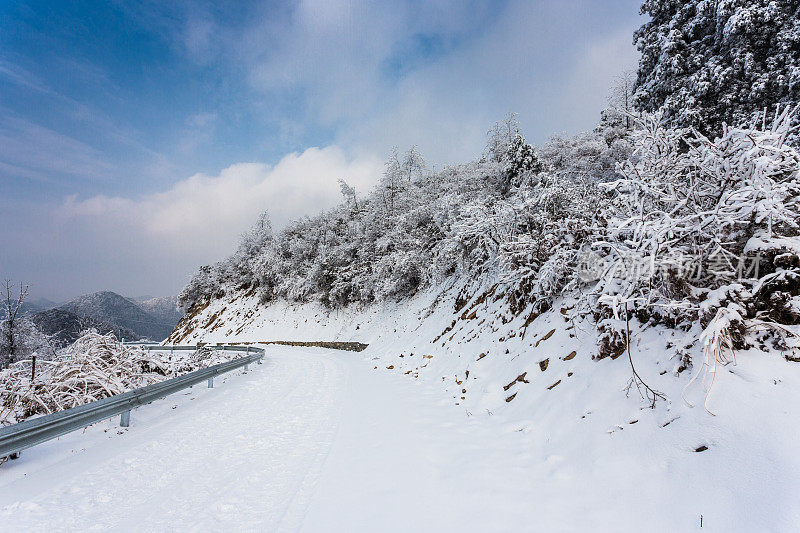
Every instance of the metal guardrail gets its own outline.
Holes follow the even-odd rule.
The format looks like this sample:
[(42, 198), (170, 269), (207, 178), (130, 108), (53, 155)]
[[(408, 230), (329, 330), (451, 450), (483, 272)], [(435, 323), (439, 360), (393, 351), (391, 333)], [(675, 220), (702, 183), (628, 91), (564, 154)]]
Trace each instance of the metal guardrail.
[(17, 453), (25, 449), (117, 415), (121, 415), (120, 425), (126, 428), (129, 424), (131, 410), (204, 381), (208, 382), (209, 388), (213, 387), (213, 378), (217, 376), (241, 367), (247, 368), (250, 363), (260, 363), (264, 355), (264, 348), (225, 345), (183, 346), (141, 345), (149, 350), (168, 351), (196, 350), (202, 347), (217, 350), (247, 352), (245, 356), (157, 383), (76, 407), (63, 410), (37, 418), (0, 428), (0, 458)]

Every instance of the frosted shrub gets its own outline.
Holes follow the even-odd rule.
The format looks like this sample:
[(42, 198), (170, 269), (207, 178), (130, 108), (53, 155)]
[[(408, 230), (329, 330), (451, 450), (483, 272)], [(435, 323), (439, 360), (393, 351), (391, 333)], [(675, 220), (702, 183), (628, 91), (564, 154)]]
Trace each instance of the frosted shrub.
[(27, 359), (14, 363), (0, 373), (0, 425), (12, 423), (37, 415), (47, 414), (84, 404), (121, 393), (224, 361), (228, 358), (210, 350), (170, 352), (150, 351), (138, 346), (124, 345), (112, 335), (101, 335), (94, 331), (89, 331), (50, 360), (35, 360)]
[(784, 142), (791, 129), (792, 114), (788, 108), (775, 117), (771, 127), (725, 129), (721, 137), (712, 141), (699, 134), (663, 128), (657, 116), (645, 116), (634, 134), (637, 146), (635, 156), (621, 167), (623, 178), (605, 185), (614, 194), (613, 211), (603, 237), (593, 243), (607, 267), (596, 287), (599, 317), (618, 316), (627, 306), (643, 320), (653, 319), (686, 329), (704, 314), (713, 316), (723, 302), (702, 304), (718, 289), (737, 283), (738, 289), (727, 296), (746, 309), (745, 319), (768, 313), (776, 290), (787, 303), (798, 294), (798, 251), (798, 229), (800, 182), (800, 153)]

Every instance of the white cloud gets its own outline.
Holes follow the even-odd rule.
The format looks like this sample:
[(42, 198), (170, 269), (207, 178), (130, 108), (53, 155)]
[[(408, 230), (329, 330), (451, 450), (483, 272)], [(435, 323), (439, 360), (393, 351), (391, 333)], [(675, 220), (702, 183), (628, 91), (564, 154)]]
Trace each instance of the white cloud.
[[(81, 200), (70, 198), (59, 209), (59, 217), (67, 226), (90, 228), (91, 240), (81, 245), (91, 247), (100, 246), (111, 255), (156, 252), (155, 256), (140, 260), (138, 272), (154, 270), (148, 264), (166, 264), (169, 270), (155, 286), (162, 287), (175, 277), (174, 269), (185, 272), (193, 271), (199, 264), (213, 262), (222, 258), (236, 246), (239, 235), (251, 225), (261, 211), (268, 210), (276, 228), (300, 216), (313, 215), (338, 203), (340, 194), (337, 179), (344, 178), (359, 190), (366, 191), (372, 186), (381, 169), (381, 162), (372, 158), (349, 159), (341, 149), (331, 146), (323, 148), (310, 148), (301, 153), (288, 154), (273, 166), (260, 163), (238, 163), (223, 170), (216, 176), (198, 174), (177, 183), (166, 191), (137, 198), (98, 196)], [(168, 254), (159, 258), (159, 253)]]
[(532, 142), (541, 143), (552, 135), (563, 132), (575, 133), (594, 126), (604, 105), (612, 79), (624, 70), (635, 68), (639, 53), (631, 43), (632, 32), (639, 22), (634, 8), (622, 25), (605, 28), (593, 27), (584, 6), (578, 3), (554, 2), (512, 2), (480, 35), (440, 58), (424, 64), (403, 76), (385, 101), (352, 126), (338, 130), (337, 143), (349, 149), (366, 149), (385, 153), (387, 146), (417, 144), (430, 160), (445, 163), (459, 162), (476, 156), (484, 146), (486, 132), (494, 121), (502, 119), (508, 112), (517, 112), (523, 127)]

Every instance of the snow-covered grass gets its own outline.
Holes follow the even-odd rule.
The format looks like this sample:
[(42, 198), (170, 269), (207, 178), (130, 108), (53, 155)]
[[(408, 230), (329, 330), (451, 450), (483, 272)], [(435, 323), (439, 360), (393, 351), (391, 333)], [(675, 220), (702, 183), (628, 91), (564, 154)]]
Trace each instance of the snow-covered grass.
[(69, 346), (59, 351), (54, 357), (21, 360), (0, 371), (0, 426), (18, 422), (34, 416), (43, 415), (78, 406), (134, 389), (228, 360), (231, 355), (205, 349), (190, 352), (182, 351), (172, 353), (166, 351), (148, 350), (140, 346), (125, 345), (112, 334), (102, 335), (91, 329)]
[[(689, 383), (705, 356), (700, 329), (683, 332), (658, 326), (643, 328), (632, 319), (630, 357), (644, 382), (667, 397), (654, 404), (638, 395), (627, 354), (597, 360), (597, 331), (590, 318), (581, 318), (578, 299), (562, 298), (551, 310), (534, 317), (527, 310), (514, 317), (492, 286), (476, 289), (462, 309), (453, 309), (461, 285), (442, 292), (427, 291), (405, 302), (329, 311), (315, 304), (259, 304), (255, 297), (240, 294), (226, 301), (214, 301), (188, 324), (197, 326), (180, 341), (349, 340), (371, 344), (364, 352), (347, 356), (361, 359), (376, 376), (389, 373), (409, 382), (421, 382), (428, 402), (444, 401), (454, 408), (449, 426), (476, 425), (484, 432), (479, 444), (456, 439), (451, 445), (454, 454), (476, 446), (490, 449), (509, 439), (524, 443), (525, 474), (541, 484), (524, 499), (508, 496), (514, 505), (531, 509), (531, 529), (539, 518), (544, 529), (605, 524), (601, 529), (634, 530), (647, 524), (652, 530), (684, 530), (699, 526), (701, 514), (706, 530), (789, 530), (800, 521), (800, 504), (789, 497), (800, 485), (800, 457), (796, 452), (800, 407), (795, 397), (800, 383), (800, 366), (766, 346), (737, 352), (735, 363), (726, 364), (719, 354), (709, 355), (717, 363), (707, 406), (714, 416), (702, 408), (708, 393), (701, 380)], [(461, 468), (469, 470), (474, 460), (465, 459)], [(498, 451), (495, 460), (508, 462)], [(697, 366), (685, 368), (688, 359)]]

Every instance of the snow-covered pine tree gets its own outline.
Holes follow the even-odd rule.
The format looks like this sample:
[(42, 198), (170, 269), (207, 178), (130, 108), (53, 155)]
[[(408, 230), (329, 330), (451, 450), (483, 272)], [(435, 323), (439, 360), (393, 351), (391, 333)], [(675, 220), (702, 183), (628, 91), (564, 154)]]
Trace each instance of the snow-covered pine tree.
[(504, 120), (496, 122), (492, 129), (487, 132), (488, 138), (487, 149), (490, 160), (501, 165), (501, 171), (498, 177), (497, 187), (500, 194), (507, 194), (512, 187), (519, 187), (527, 175), (540, 172), (543, 167), (535, 150), (526, 140), (522, 133), (516, 113), (509, 113)]
[(353, 212), (358, 212), (358, 203), (357, 196), (355, 188), (349, 185), (344, 179), (340, 178), (338, 181), (340, 187), (340, 191), (344, 200), (345, 204), (351, 208)]
[(661, 109), (665, 123), (675, 127), (692, 126), (705, 135), (713, 137), (722, 133), (722, 124), (740, 126), (750, 123), (765, 109), (773, 110), (776, 104), (792, 104), (800, 101), (800, 3), (796, 0), (646, 0), (641, 7), (641, 13), (653, 18), (634, 33), (634, 40), (642, 54), (634, 89), (635, 104), (639, 109), (653, 112)]

